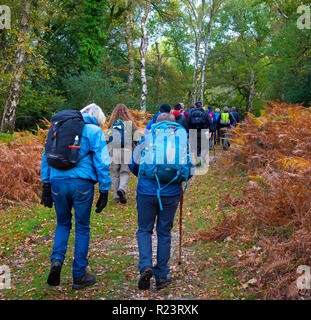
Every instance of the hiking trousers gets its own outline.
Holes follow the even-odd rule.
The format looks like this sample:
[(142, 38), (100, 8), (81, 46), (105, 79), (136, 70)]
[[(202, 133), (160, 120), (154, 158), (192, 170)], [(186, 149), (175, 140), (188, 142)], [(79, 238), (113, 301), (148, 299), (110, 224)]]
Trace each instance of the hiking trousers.
[[(137, 194), (136, 201), (137, 199), (138, 225), (138, 230), (136, 234), (137, 238), (139, 253), (139, 269), (140, 273), (145, 267), (151, 267), (156, 278), (166, 278), (170, 270), (168, 263), (170, 258), (171, 244), (171, 232), (176, 211), (180, 200), (180, 196), (171, 196), (169, 197), (161, 196), (163, 210), (161, 211), (159, 207), (159, 201), (157, 196), (152, 196)], [(153, 268), (152, 257), (152, 237), (155, 222), (156, 220), (157, 243), (156, 264)]]
[(52, 181), (51, 186), (52, 192), (52, 196), (55, 207), (57, 219), (57, 225), (55, 230), (53, 251), (50, 260), (57, 259), (64, 261), (67, 249), (68, 241), (72, 225), (72, 208), (74, 209), (75, 217), (75, 241), (74, 258), (72, 268), (72, 272), (73, 278), (82, 277), (86, 272), (86, 268), (88, 264), (88, 260), (87, 258), (89, 245), (90, 231), (90, 219), (91, 211), (94, 195), (94, 184), (90, 181), (79, 179), (66, 179), (68, 180)]
[(118, 190), (121, 189), (125, 192), (127, 191), (128, 184), (130, 177), (130, 170), (128, 166), (128, 162), (126, 157), (128, 157), (131, 153), (131, 151), (126, 149), (115, 149), (112, 151), (110, 151), (111, 160), (111, 164), (112, 182), (114, 194), (114, 199), (119, 200), (119, 197), (117, 193)]

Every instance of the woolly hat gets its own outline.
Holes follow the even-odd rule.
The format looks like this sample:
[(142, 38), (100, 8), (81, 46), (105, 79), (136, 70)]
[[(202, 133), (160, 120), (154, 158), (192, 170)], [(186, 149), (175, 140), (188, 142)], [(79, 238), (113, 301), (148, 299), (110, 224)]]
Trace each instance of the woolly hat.
[(176, 110), (180, 110), (184, 108), (184, 104), (182, 103), (177, 103), (179, 104), (174, 105), (174, 109)]
[(171, 106), (168, 104), (162, 104), (160, 108), (160, 112), (163, 113), (170, 113), (171, 111)]
[(195, 106), (201, 108), (199, 107), (203, 107), (203, 105), (201, 101), (199, 101), (195, 103)]

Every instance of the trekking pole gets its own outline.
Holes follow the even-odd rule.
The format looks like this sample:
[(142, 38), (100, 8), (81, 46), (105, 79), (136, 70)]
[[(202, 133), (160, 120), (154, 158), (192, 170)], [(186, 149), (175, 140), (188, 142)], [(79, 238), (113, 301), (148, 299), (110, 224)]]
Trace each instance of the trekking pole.
[(213, 138), (212, 136), (213, 140), (213, 145), (214, 159), (215, 163), (216, 161), (216, 149), (215, 151), (216, 147), (215, 149), (215, 143), (217, 136), (216, 138), (216, 134), (217, 133), (213, 132)]
[(180, 210), (179, 227), (179, 257), (178, 264), (181, 265), (181, 255), (182, 239), (182, 219), (183, 203), (183, 189), (181, 184), (181, 191), (180, 206)]

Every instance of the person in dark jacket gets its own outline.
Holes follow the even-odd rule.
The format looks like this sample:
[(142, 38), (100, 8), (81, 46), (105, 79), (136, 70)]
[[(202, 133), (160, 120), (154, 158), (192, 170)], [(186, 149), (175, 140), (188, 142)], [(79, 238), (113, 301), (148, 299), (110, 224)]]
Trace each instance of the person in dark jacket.
[(154, 115), (153, 119), (149, 121), (147, 125), (145, 131), (145, 135), (151, 128), (152, 124), (156, 123), (157, 121), (158, 116), (163, 113), (165, 113), (170, 114), (171, 110), (171, 106), (168, 104), (162, 104), (158, 113)]
[[(229, 137), (231, 135), (227, 133), (229, 129), (235, 126), (235, 121), (232, 115), (229, 111), (229, 109), (228, 107), (224, 107), (224, 109), (222, 113), (221, 113), (218, 121), (218, 125), (220, 129), (220, 135), (222, 139), (222, 144), (224, 148), (224, 139), (225, 135)], [(227, 144), (230, 145), (230, 143)]]
[(99, 213), (105, 208), (108, 200), (108, 192), (111, 186), (110, 169), (109, 171), (110, 159), (104, 134), (102, 130), (106, 118), (100, 107), (94, 104), (92, 104), (81, 110), (85, 124), (82, 131), (81, 144), (79, 154), (84, 155), (88, 155), (82, 158), (76, 167), (66, 171), (53, 168), (48, 165), (45, 154), (42, 155), (41, 178), (44, 184), (43, 188), (41, 204), (48, 207), (52, 208), (54, 202), (57, 219), (57, 223), (54, 240), (54, 244), (51, 257), (51, 268), (48, 276), (47, 283), (52, 286), (56, 286), (60, 284), (60, 276), (62, 267), (66, 253), (68, 241), (72, 225), (72, 210), (74, 207), (75, 221), (75, 244), (74, 259), (72, 267), (73, 284), (72, 288), (75, 290), (94, 284), (96, 280), (95, 276), (86, 272), (88, 251), (90, 234), (90, 218), (94, 194), (94, 184), (99, 181), (99, 186), (100, 196), (96, 205), (96, 212)]
[[(208, 113), (208, 111), (203, 110), (203, 105), (200, 101), (195, 103), (195, 108), (190, 110), (189, 115), (188, 122), (189, 130), (196, 130), (196, 135), (190, 132), (190, 144), (194, 145), (197, 144), (197, 150), (194, 151), (197, 157), (202, 157), (204, 161), (209, 149), (209, 140), (211, 137), (214, 130), (213, 122)], [(204, 136), (205, 132), (208, 128), (209, 132), (209, 136)], [(207, 144), (207, 146), (204, 145)], [(195, 140), (196, 137), (196, 142)], [(202, 147), (203, 144), (203, 149)]]
[(237, 111), (236, 107), (232, 107), (231, 112), (231, 113), (234, 118), (236, 125), (240, 122), (240, 116), (238, 112)]
[(219, 108), (216, 108), (215, 110), (213, 122), (215, 131), (214, 134), (215, 143), (217, 142), (218, 145), (220, 145), (220, 127), (219, 120), (221, 113)]
[[(138, 230), (136, 234), (137, 238), (139, 253), (139, 266), (140, 276), (137, 287), (141, 290), (148, 290), (150, 287), (150, 279), (155, 276), (157, 289), (161, 289), (168, 285), (171, 281), (169, 273), (170, 269), (168, 263), (170, 258), (171, 242), (171, 230), (173, 226), (174, 217), (179, 203), (182, 189), (181, 184), (173, 184), (169, 185), (161, 191), (162, 210), (160, 209), (158, 197), (158, 184), (156, 180), (150, 179), (139, 178), (137, 186), (137, 194)], [(139, 165), (145, 145), (145, 135), (138, 143), (135, 148), (133, 153), (132, 162), (129, 166), (132, 173), (137, 177), (139, 172)], [(153, 267), (152, 258), (152, 235), (155, 222), (156, 220), (156, 229), (158, 238), (157, 255), (157, 264)], [(172, 114), (163, 113), (158, 117), (157, 122), (166, 121), (175, 122)], [(168, 183), (159, 181), (162, 188)]]

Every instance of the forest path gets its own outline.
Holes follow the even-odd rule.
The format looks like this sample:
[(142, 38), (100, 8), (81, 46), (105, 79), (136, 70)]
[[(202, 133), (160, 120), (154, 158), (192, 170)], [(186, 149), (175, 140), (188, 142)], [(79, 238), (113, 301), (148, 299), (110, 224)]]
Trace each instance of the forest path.
[[(91, 222), (91, 236), (89, 252), (89, 271), (97, 276), (97, 283), (93, 286), (80, 291), (73, 291), (71, 287), (72, 283), (71, 268), (74, 250), (74, 222), (61, 277), (61, 284), (56, 287), (49, 287), (46, 283), (50, 265), (49, 257), (51, 253), (56, 220), (55, 211), (38, 205), (32, 208), (17, 208), (1, 213), (2, 221), (0, 228), (0, 265), (10, 265), (12, 289), (0, 290), (0, 299), (158, 299), (178, 300), (189, 299), (243, 299), (248, 297), (241, 287), (242, 283), (238, 270), (231, 264), (234, 258), (245, 245), (230, 241), (201, 241), (199, 232), (205, 232), (220, 222), (224, 214), (233, 214), (233, 208), (219, 205), (225, 195), (229, 193), (236, 197), (240, 196), (242, 183), (235, 172), (225, 174), (218, 159), (211, 162), (210, 170), (204, 175), (195, 176), (191, 179), (184, 198), (183, 227), (182, 264), (178, 266), (179, 230), (179, 209), (176, 214), (172, 235), (171, 258), (169, 262), (171, 270), (172, 282), (169, 286), (159, 291), (155, 289), (154, 278), (149, 291), (139, 291), (136, 286), (139, 276), (138, 267), (138, 251), (136, 238), (137, 218), (135, 194), (137, 179), (131, 179), (128, 192), (128, 203), (124, 205), (114, 203), (111, 191), (107, 208), (100, 215), (92, 211)], [(154, 256), (156, 253), (156, 231), (153, 235)], [(219, 149), (216, 154), (222, 154)]]

